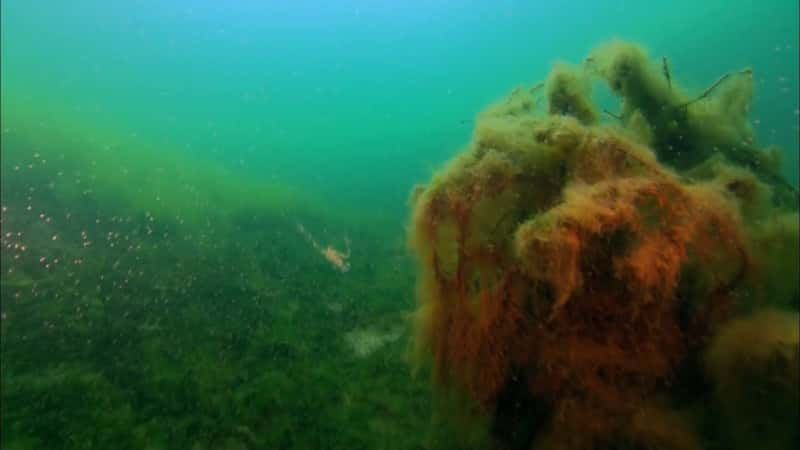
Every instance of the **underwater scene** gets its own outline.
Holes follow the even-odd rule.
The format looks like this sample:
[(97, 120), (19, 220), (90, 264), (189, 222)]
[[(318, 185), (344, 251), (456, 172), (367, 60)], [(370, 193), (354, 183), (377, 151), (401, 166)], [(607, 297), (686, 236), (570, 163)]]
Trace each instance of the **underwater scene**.
[(798, 207), (798, 2), (794, 0), (552, 1), (192, 1), (4, 0), (0, 5), (0, 446), (4, 450), (84, 449), (115, 450), (425, 449), (438, 450), (790, 450), (800, 448), (800, 242)]

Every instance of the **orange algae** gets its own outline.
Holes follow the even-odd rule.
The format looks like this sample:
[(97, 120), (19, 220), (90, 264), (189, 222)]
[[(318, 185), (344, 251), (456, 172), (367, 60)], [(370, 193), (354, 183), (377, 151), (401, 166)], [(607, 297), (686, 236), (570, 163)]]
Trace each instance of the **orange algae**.
[[(624, 126), (596, 125), (584, 90), (551, 87), (583, 76), (571, 73), (551, 79), (550, 100), (559, 102), (542, 113), (529, 90), (518, 90), (479, 116), (471, 145), (425, 186), (414, 192), (410, 240), (420, 263), (416, 344), (419, 355), (430, 361), (436, 386), (460, 388), (492, 425), (495, 446), (506, 448), (601, 448), (626, 442), (645, 447), (664, 440), (666, 448), (702, 448), (693, 428), (671, 410), (685, 403), (684, 395), (697, 383), (684, 381), (696, 370), (709, 339), (744, 303), (740, 290), (757, 276), (746, 220), (773, 175), (759, 177), (744, 166), (687, 177), (658, 162), (659, 151), (642, 146)], [(637, 110), (637, 127), (652, 113), (652, 102), (660, 99), (674, 106), (682, 101), (649, 74), (617, 88), (651, 109)], [(675, 424), (673, 442), (665, 427), (654, 427), (651, 417), (665, 417)], [(654, 399), (666, 399), (666, 406), (652, 407)], [(699, 125), (691, 122), (692, 134), (701, 135)], [(516, 431), (498, 423), (510, 420)]]

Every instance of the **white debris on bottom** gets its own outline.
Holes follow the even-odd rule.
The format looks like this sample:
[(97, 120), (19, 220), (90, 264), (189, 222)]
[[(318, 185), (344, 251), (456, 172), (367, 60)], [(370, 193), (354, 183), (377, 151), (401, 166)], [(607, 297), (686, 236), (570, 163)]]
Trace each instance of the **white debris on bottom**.
[(389, 343), (397, 341), (403, 334), (403, 327), (398, 326), (386, 331), (378, 330), (370, 328), (360, 329), (353, 330), (345, 334), (345, 341), (357, 357), (365, 357), (373, 353), (385, 345)]

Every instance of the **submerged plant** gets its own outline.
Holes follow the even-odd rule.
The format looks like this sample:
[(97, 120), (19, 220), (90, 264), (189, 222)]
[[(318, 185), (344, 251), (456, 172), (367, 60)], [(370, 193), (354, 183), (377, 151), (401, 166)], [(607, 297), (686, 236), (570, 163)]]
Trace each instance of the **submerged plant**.
[[(478, 116), (471, 145), (413, 195), (410, 241), (419, 263), (416, 344), (418, 362), (429, 364), (438, 390), (471, 406), (498, 448), (704, 448), (699, 416), (714, 415), (699, 398), (709, 394), (696, 377), (708, 341), (731, 317), (749, 312), (765, 254), (753, 250), (754, 221), (779, 214), (797, 194), (774, 170), (755, 162), (768, 157), (755, 143), (746, 115), (751, 92), (748, 74), (734, 74), (724, 78), (694, 100), (682, 92), (664, 62), (662, 72), (651, 66), (644, 50), (633, 44), (617, 42), (598, 48), (582, 69), (557, 66), (547, 81), (546, 108), (529, 90), (519, 89)], [(599, 124), (587, 85), (593, 75), (605, 80), (623, 101), (618, 123)]]

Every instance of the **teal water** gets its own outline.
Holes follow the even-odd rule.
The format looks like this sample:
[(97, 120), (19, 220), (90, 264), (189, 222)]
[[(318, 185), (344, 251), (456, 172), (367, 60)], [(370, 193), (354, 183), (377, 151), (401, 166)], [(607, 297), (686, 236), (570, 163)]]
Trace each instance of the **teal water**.
[[(7, 0), (1, 5), (2, 205), (2, 448), (192, 448), (448, 448), (447, 438), (431, 438), (431, 389), (425, 377), (412, 378), (406, 356), (411, 334), (405, 325), (415, 306), (414, 265), (406, 246), (409, 194), (415, 183), (425, 181), (470, 141), (476, 114), (517, 86), (543, 81), (555, 61), (580, 62), (595, 45), (616, 38), (642, 43), (653, 58), (668, 57), (674, 80), (698, 95), (724, 73), (753, 68), (756, 95), (750, 116), (760, 144), (781, 147), (781, 175), (795, 187), (798, 182), (798, 3), (794, 1), (465, 1), (215, 2), (205, 1), (67, 2)], [(327, 245), (347, 255), (347, 272), (321, 254)]]
[[(331, 195), (337, 200), (391, 210), (404, 201), (409, 183), (422, 179), (467, 140), (472, 129), (464, 123), (485, 105), (518, 84), (539, 81), (554, 60), (579, 61), (597, 43), (616, 37), (642, 42), (655, 55), (667, 55), (681, 83), (701, 90), (723, 72), (753, 66), (758, 80), (754, 112), (761, 140), (783, 146), (788, 168), (797, 168), (798, 27), (796, 1), (768, 2), (601, 2), (412, 2), (402, 7), (392, 2), (299, 2), (292, 6), (269, 2), (240, 2), (224, 6), (209, 2), (138, 2), (128, 5), (84, 1), (60, 5), (35, 2), (7, 2), (3, 7), (3, 90), (28, 102), (54, 102), (84, 118), (171, 143), (198, 156), (259, 177), (272, 177)], [(797, 183), (796, 170), (786, 168), (786, 175)]]

